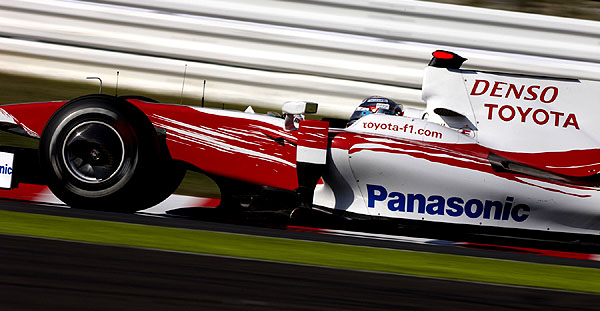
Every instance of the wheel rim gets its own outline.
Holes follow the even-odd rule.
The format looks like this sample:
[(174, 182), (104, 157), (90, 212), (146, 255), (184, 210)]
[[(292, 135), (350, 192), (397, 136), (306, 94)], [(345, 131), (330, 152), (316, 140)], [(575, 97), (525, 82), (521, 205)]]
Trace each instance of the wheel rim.
[(117, 174), (123, 165), (125, 160), (125, 149), (123, 141), (117, 130), (109, 124), (98, 121), (89, 121), (76, 125), (67, 135), (62, 148), (62, 157), (67, 168), (72, 176), (83, 182), (97, 184), (109, 180)]

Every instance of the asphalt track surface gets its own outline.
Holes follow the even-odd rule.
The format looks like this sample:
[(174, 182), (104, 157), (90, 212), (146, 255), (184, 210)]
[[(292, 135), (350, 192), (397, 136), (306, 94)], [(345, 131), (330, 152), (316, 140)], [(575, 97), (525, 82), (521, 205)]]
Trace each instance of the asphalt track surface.
[[(241, 259), (61, 241), (35, 238), (0, 235), (0, 305), (2, 310), (113, 310), (117, 309), (172, 310), (363, 310), (390, 309), (421, 310), (464, 310), (471, 308), (490, 310), (600, 310), (600, 295), (587, 294), (436, 279), (278, 263)], [(351, 244), (386, 244), (390, 241), (353, 240), (343, 237), (327, 236), (311, 233), (179, 219), (148, 217), (57, 208), (17, 202), (1, 201), (2, 209), (55, 215), (199, 229), (302, 239)], [(525, 256), (529, 254), (503, 253), (443, 246), (413, 245), (395, 242), (396, 248), (410, 248), (429, 247), (428, 251), (468, 253), (472, 255)], [(546, 260), (562, 260), (544, 257), (529, 255)], [(590, 262), (578, 260), (584, 266)], [(572, 259), (562, 264), (573, 264)]]
[(340, 236), (321, 234), (316, 234), (312, 232), (288, 231), (283, 229), (286, 227), (272, 222), (242, 221), (227, 219), (229, 222), (217, 221), (205, 221), (194, 219), (167, 217), (152, 217), (128, 214), (65, 208), (57, 205), (47, 204), (39, 204), (21, 201), (0, 200), (0, 210), (41, 214), (68, 217), (90, 219), (159, 226), (251, 235), (344, 244), (352, 245), (429, 252), (480, 257), (527, 262), (596, 268), (600, 268), (600, 261), (594, 261), (577, 259), (542, 256), (528, 253), (504, 252), (493, 250), (479, 249), (450, 246), (443, 244), (418, 244), (407, 242), (360, 238), (349, 236)]
[(526, 288), (491, 285), (316, 267), (139, 249), (0, 235), (0, 298), (3, 310), (248, 310), (432, 310), (598, 310), (600, 296)]

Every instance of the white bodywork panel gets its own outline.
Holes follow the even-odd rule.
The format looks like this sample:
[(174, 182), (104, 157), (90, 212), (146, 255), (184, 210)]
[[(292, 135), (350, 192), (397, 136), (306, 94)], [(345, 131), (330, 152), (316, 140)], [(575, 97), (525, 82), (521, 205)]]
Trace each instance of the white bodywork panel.
[(10, 189), (12, 184), (13, 168), (14, 154), (6, 152), (0, 152), (0, 188)]
[[(327, 160), (328, 170), (323, 179), (326, 184), (316, 190), (314, 204), (365, 215), (427, 221), (598, 235), (600, 231), (600, 197), (596, 173), (600, 160), (600, 122), (596, 121), (600, 113), (600, 82), (511, 75), (427, 67), (423, 85), (423, 98), (427, 103), (424, 119), (373, 114), (365, 116), (334, 137)], [(523, 173), (493, 166), (488, 157), (497, 155), (527, 168), (534, 173)]]
[(580, 80), (523, 76), (495, 73), (488, 73), (427, 67), (423, 85), (423, 98), (427, 103), (427, 111), (430, 116), (435, 116), (435, 108), (448, 108), (466, 116), (476, 126), (478, 133), (478, 143), (499, 150), (521, 152), (543, 152), (598, 148), (600, 124), (597, 120), (600, 113), (600, 82)]

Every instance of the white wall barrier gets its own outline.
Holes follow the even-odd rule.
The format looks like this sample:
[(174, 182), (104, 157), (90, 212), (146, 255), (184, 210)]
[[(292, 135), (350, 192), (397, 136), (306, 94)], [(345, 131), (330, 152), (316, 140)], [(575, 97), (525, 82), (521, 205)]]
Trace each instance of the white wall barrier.
[(468, 58), (465, 68), (600, 80), (600, 23), (595, 22), (413, 1), (386, 0), (372, 1), (346, 0), (279, 1), (271, 0), (110, 0), (84, 1), (64, 0), (20, 0), (0, 2), (0, 71), (82, 81), (87, 76), (100, 74), (106, 83), (114, 83), (116, 70), (120, 71), (120, 84), (128, 87), (179, 95), (184, 65), (188, 64), (185, 94), (200, 97), (203, 78), (207, 80), (207, 101), (249, 104), (277, 109), (285, 100), (308, 100), (320, 102), (321, 112), (330, 116), (346, 118), (362, 98), (371, 95), (387, 96), (410, 106), (421, 106), (420, 91), (422, 73), (433, 51), (438, 48), (450, 49)]

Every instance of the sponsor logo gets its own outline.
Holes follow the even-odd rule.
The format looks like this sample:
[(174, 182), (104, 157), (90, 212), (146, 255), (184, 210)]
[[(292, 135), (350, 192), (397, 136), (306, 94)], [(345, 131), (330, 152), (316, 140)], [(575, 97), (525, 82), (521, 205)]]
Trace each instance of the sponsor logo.
[(411, 134), (415, 134), (421, 136), (432, 137), (438, 139), (442, 139), (443, 135), (441, 132), (433, 131), (426, 129), (420, 128), (416, 128), (412, 125), (404, 124), (404, 126), (400, 126), (396, 124), (389, 123), (369, 122), (363, 122), (363, 128), (395, 132), (402, 132)]
[(368, 98), (364, 100), (363, 101), (362, 103), (368, 102), (369, 103), (374, 102), (387, 103), (390, 101), (386, 98)]
[(405, 213), (414, 213), (443, 216), (458, 217), (464, 215), (472, 219), (492, 219), (505, 221), (512, 220), (516, 222), (523, 222), (529, 217), (530, 207), (525, 204), (518, 204), (513, 206), (514, 197), (507, 196), (504, 202), (495, 200), (464, 199), (459, 197), (446, 197), (439, 195), (430, 195), (393, 192), (388, 192), (385, 187), (378, 185), (367, 184), (368, 204), (368, 208), (374, 208), (377, 202), (386, 202), (389, 210), (394, 212)]
[[(531, 107), (524, 108), (518, 105), (486, 103), (484, 106), (487, 110), (487, 119), (508, 122), (515, 120), (522, 123), (534, 123), (541, 126), (548, 125), (565, 128), (572, 127), (579, 130), (580, 128), (575, 114), (541, 108), (535, 109)], [(544, 104), (550, 105), (556, 101), (559, 95), (559, 88), (555, 86), (551, 86), (543, 87), (539, 85), (521, 85), (497, 81), (492, 82), (480, 79), (476, 80), (470, 93), (471, 96), (484, 96), (517, 100), (522, 102), (533, 101), (538, 101)]]
[(376, 105), (377, 109), (389, 109), (390, 105), (389, 107), (389, 104), (385, 103), (377, 103)]
[(476, 80), (470, 95), (477, 96), (486, 95), (492, 97), (497, 97), (512, 98), (520, 100), (534, 101), (539, 99), (542, 103), (549, 104), (555, 101), (559, 93), (559, 89), (554, 86), (549, 86), (542, 89), (540, 85), (531, 85), (527, 87), (524, 85), (517, 85), (510, 83), (495, 81), (492, 87), (490, 89), (490, 82), (486, 80)]
[(571, 113), (565, 117), (565, 113), (557, 111), (548, 111), (544, 109), (539, 109), (533, 110), (533, 108), (529, 107), (525, 109), (519, 106), (504, 105), (500, 106), (496, 104), (487, 103), (483, 105), (488, 109), (487, 119), (492, 120), (496, 117), (503, 121), (508, 122), (515, 120), (522, 122), (522, 123), (533, 122), (538, 125), (543, 125), (550, 124), (556, 127), (561, 127), (565, 128), (571, 126), (578, 130), (580, 129), (575, 114)]
[(13, 171), (12, 167), (7, 164), (3, 165), (5, 166), (0, 166), (0, 175), (12, 175), (12, 171)]

